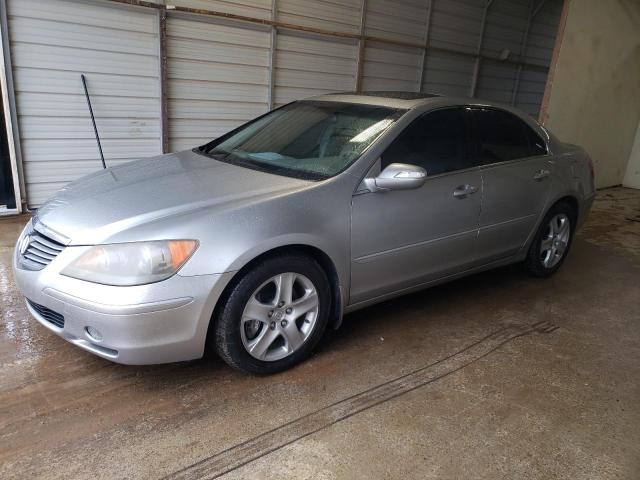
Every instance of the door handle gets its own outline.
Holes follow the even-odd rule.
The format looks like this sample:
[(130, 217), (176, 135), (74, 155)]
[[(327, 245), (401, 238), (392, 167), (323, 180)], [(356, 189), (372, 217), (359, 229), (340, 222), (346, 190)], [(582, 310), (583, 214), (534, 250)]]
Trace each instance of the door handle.
[(477, 192), (478, 191), (478, 187), (472, 185), (466, 184), (467, 185), (462, 185), (458, 187), (453, 191), (453, 195), (455, 198), (462, 199), (467, 197), (467, 196)]
[(550, 175), (550, 171), (546, 169), (540, 169), (534, 174), (533, 179), (537, 181), (540, 181), (546, 178)]

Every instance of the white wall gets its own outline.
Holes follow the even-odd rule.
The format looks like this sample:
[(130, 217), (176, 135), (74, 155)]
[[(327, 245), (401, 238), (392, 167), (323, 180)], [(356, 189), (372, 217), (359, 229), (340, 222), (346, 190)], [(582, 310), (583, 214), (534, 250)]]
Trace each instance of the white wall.
[(549, 102), (545, 124), (562, 140), (584, 146), (593, 158), (595, 164), (597, 188), (622, 184), (640, 118), (640, 2), (633, 0), (570, 0), (565, 30), (549, 95)]

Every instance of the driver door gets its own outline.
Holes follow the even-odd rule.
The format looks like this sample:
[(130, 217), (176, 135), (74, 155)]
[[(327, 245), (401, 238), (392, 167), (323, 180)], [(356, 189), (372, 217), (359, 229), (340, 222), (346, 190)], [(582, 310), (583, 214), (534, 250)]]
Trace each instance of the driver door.
[(470, 158), (467, 122), (468, 112), (462, 106), (429, 112), (415, 120), (390, 145), (369, 175), (373, 176), (392, 163), (407, 163), (423, 167), (427, 173), (426, 182), (418, 188), (409, 190), (357, 191), (352, 200), (351, 272), (350, 304), (357, 303), (444, 277), (471, 267), (476, 259), (476, 243), (478, 234), (482, 189), (481, 172)]

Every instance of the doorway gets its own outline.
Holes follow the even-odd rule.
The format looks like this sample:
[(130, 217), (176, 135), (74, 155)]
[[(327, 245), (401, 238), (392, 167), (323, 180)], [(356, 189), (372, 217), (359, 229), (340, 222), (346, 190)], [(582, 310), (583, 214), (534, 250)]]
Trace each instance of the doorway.
[(12, 210), (16, 208), (16, 200), (15, 198), (9, 149), (8, 134), (5, 122), (4, 113), (4, 108), (2, 95), (0, 95), (0, 211), (5, 210)]

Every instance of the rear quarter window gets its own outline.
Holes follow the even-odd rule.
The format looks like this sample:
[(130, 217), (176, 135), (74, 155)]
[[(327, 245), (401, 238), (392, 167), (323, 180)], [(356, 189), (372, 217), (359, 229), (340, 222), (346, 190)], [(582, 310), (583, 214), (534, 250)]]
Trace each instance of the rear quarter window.
[(547, 150), (545, 143), (539, 135), (521, 119), (511, 113), (497, 109), (485, 108), (473, 110), (473, 121), (477, 154), (480, 164), (490, 164), (546, 154)]

